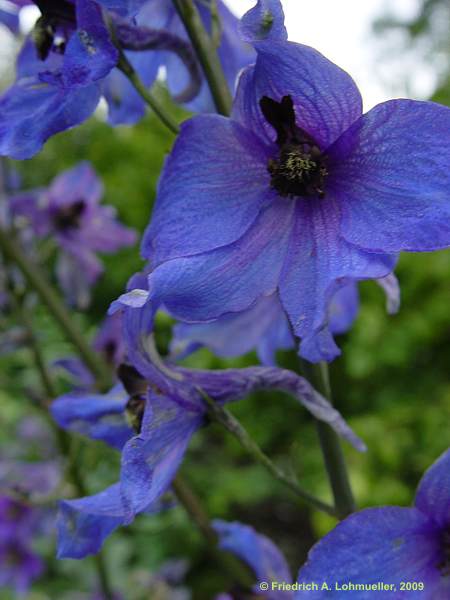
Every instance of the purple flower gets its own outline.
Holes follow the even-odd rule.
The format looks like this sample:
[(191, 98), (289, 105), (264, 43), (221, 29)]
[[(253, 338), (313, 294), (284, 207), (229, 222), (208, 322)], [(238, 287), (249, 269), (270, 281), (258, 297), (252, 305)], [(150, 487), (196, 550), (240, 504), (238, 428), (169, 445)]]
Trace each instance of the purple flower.
[[(276, 351), (294, 349), (295, 343), (288, 321), (277, 294), (261, 298), (250, 308), (239, 313), (228, 314), (213, 322), (192, 324), (180, 323), (174, 327), (174, 337), (171, 348), (176, 358), (183, 357), (205, 345), (219, 356), (230, 357), (242, 355), (256, 348), (260, 362), (266, 365), (276, 365)], [(328, 326), (331, 334), (342, 334), (348, 331), (357, 315), (359, 304), (358, 288), (356, 282), (350, 282), (338, 290), (331, 301), (328, 310)], [(396, 277), (392, 274), (376, 281), (385, 289), (387, 295), (388, 313), (397, 312), (399, 305), (399, 287)], [(320, 346), (318, 350), (304, 348), (310, 357), (315, 351), (320, 358)], [(319, 335), (311, 341), (315, 343), (320, 341)]]
[(36, 235), (40, 237), (52, 235), (61, 249), (56, 268), (58, 279), (63, 290), (70, 301), (80, 307), (86, 307), (89, 302), (91, 287), (104, 270), (96, 252), (112, 253), (125, 246), (132, 245), (137, 238), (134, 231), (121, 225), (116, 219), (115, 209), (110, 206), (101, 206), (99, 202), (103, 194), (103, 185), (88, 162), (83, 162), (75, 167), (59, 175), (47, 189), (25, 193), (12, 199), (13, 209), (16, 215), (25, 217), (30, 221)]
[[(153, 217), (144, 237), (142, 251), (154, 268), (148, 280), (153, 302), (162, 304), (179, 320), (193, 322), (213, 320), (224, 314), (246, 310), (262, 297), (277, 293), (295, 334), (302, 340), (302, 355), (311, 360), (334, 358), (339, 352), (326, 325), (330, 300), (338, 290), (350, 280), (379, 279), (392, 271), (399, 251), (430, 251), (450, 245), (449, 153), (450, 147), (450, 109), (433, 103), (397, 100), (381, 104), (363, 116), (360, 93), (350, 76), (311, 48), (287, 41), (279, 1), (261, 1), (243, 18), (241, 30), (247, 41), (252, 41), (257, 53), (256, 63), (241, 74), (231, 119), (205, 114), (186, 121), (163, 170)], [(313, 337), (320, 335), (320, 357), (308, 348), (317, 349)], [(432, 151), (439, 139), (439, 152)]]
[[(127, 399), (119, 398), (116, 415), (125, 408), (137, 432), (123, 445), (120, 481), (96, 495), (74, 500), (65, 500), (60, 503), (58, 557), (80, 558), (98, 551), (106, 537), (120, 525), (129, 524), (138, 513), (160, 510), (163, 495), (169, 488), (194, 434), (205, 422), (207, 410), (200, 389), (221, 404), (242, 399), (255, 390), (276, 389), (291, 394), (317, 418), (325, 421), (361, 451), (365, 447), (335, 409), (311, 387), (308, 382), (294, 373), (282, 369), (261, 367), (215, 371), (191, 370), (163, 362), (152, 345), (151, 336), (153, 317), (148, 307), (134, 308), (136, 293), (132, 292), (119, 299), (115, 306), (125, 307), (124, 326), (127, 355), (131, 364), (119, 366), (118, 374), (127, 392)], [(51, 411), (60, 425), (81, 430), (87, 422), (86, 434), (112, 442), (104, 430), (98, 435), (97, 420), (107, 428), (112, 409), (110, 394), (100, 400), (89, 394), (84, 397), (63, 397), (55, 402)]]
[[(383, 594), (393, 600), (421, 597), (425, 600), (444, 600), (450, 597), (450, 450), (447, 450), (426, 472), (418, 486), (414, 507), (406, 508), (392, 506), (367, 509), (351, 515), (314, 546), (304, 567), (299, 572), (298, 581), (319, 583), (319, 590), (309, 592), (308, 598), (315, 599), (325, 598), (340, 599), (345, 595), (360, 600), (373, 598), (381, 588), (376, 585), (392, 586), (390, 592), (379, 591), (380, 598)], [(401, 582), (417, 582), (421, 587), (400, 589)], [(320, 589), (321, 582), (326, 582), (330, 590)], [(360, 587), (345, 588), (349, 584)]]
[(29, 547), (29, 540), (36, 527), (35, 515), (33, 510), (16, 501), (0, 495), (0, 587), (9, 587), (14, 589), (17, 595), (25, 594), (34, 580), (40, 576), (44, 569), (44, 565), (40, 559)]

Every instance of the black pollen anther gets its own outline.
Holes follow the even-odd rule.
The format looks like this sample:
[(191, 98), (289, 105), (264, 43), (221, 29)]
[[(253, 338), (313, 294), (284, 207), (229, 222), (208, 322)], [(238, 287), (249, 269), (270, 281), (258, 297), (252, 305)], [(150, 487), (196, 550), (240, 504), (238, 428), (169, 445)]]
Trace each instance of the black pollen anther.
[(268, 170), (271, 176), (271, 185), (281, 196), (294, 197), (300, 196), (309, 197), (313, 196), (322, 198), (325, 194), (325, 181), (328, 174), (326, 167), (326, 160), (314, 138), (296, 124), (295, 110), (291, 96), (284, 96), (279, 102), (265, 96), (260, 101), (261, 110), (267, 122), (273, 127), (277, 134), (276, 142), (280, 150), (278, 158), (270, 160), (268, 164)]

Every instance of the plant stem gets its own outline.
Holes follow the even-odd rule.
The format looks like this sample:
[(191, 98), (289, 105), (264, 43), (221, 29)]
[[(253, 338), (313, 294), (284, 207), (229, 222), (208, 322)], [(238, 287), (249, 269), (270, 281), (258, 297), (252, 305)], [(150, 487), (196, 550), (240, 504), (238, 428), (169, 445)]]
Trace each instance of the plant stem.
[(323, 502), (302, 488), (294, 477), (286, 473), (275, 464), (263, 451), (250, 436), (243, 426), (240, 423), (229, 411), (217, 403), (205, 393), (201, 391), (203, 397), (208, 407), (208, 413), (211, 418), (222, 425), (239, 441), (243, 448), (277, 480), (287, 487), (299, 497), (321, 511), (333, 516), (337, 516), (336, 510), (331, 506)]
[(173, 0), (174, 5), (184, 25), (204, 72), (207, 81), (218, 113), (226, 116), (230, 114), (232, 103), (232, 99), (228, 84), (225, 78), (221, 64), (212, 40), (205, 29), (198, 11), (192, 0)]
[(23, 252), (21, 248), (13, 238), (11, 232), (3, 230), (0, 226), (0, 248), (6, 259), (17, 266), (25, 278), (30, 288), (35, 290), (43, 304), (47, 306), (52, 316), (65, 334), (67, 338), (77, 349), (81, 357), (96, 379), (100, 390), (108, 390), (110, 383), (110, 376), (109, 371), (102, 359), (88, 344), (78, 329), (76, 324), (57, 293), (50, 284), (39, 266), (27, 256)]
[[(328, 425), (321, 421), (317, 421), (317, 429), (323, 456), (334, 499), (334, 503), (337, 515), (342, 519), (355, 511), (356, 507), (351, 488), (344, 455), (342, 449), (339, 438), (333, 429)], [(332, 398), (328, 367), (327, 363), (324, 362), (314, 365), (304, 362), (303, 367), (315, 388), (327, 399), (332, 403)]]
[[(34, 331), (33, 324), (28, 312), (24, 308), (21, 300), (11, 289), (11, 296), (18, 319), (26, 331), (29, 348), (31, 352), (36, 369), (40, 376), (43, 388), (49, 400), (54, 399), (57, 395), (57, 391), (47, 367), (37, 338)], [(86, 496), (88, 492), (78, 465), (72, 454), (72, 441), (69, 435), (63, 430), (56, 426), (45, 407), (43, 407), (45, 415), (56, 436), (57, 441), (60, 452), (67, 460), (67, 471), (68, 477), (75, 489), (78, 496)], [(100, 587), (105, 600), (113, 600), (113, 594), (103, 556), (99, 553), (95, 558), (95, 564)]]
[(179, 473), (172, 482), (172, 488), (178, 500), (200, 531), (208, 544), (213, 554), (217, 559), (217, 563), (222, 565), (228, 572), (235, 582), (239, 584), (244, 590), (250, 590), (254, 582), (254, 578), (248, 566), (231, 553), (219, 551), (217, 544), (218, 542), (218, 537), (198, 497), (182, 476)]
[(156, 98), (151, 93), (142, 82), (138, 75), (126, 57), (122, 50), (119, 49), (119, 60), (117, 66), (124, 74), (144, 101), (153, 111), (164, 125), (175, 135), (179, 134), (180, 129), (178, 125), (164, 109)]

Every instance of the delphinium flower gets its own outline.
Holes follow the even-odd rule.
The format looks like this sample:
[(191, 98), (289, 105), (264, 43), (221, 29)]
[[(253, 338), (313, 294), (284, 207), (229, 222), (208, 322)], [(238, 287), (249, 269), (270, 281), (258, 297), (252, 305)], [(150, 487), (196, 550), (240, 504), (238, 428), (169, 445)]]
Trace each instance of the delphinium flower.
[[(119, 394), (114, 405), (114, 391), (101, 400), (88, 393), (83, 396), (70, 394), (60, 398), (52, 405), (52, 413), (58, 424), (65, 428), (81, 430), (85, 424), (85, 433), (112, 443), (110, 437), (113, 429), (108, 430), (109, 417), (112, 412), (124, 422), (126, 410), (136, 433), (123, 445), (122, 452), (120, 481), (96, 495), (79, 499), (62, 501), (60, 505), (58, 556), (78, 558), (98, 551), (106, 537), (119, 526), (130, 523), (138, 513), (160, 510), (162, 496), (168, 490), (188, 447), (191, 437), (206, 422), (207, 408), (202, 394), (206, 394), (220, 404), (238, 400), (257, 390), (276, 389), (292, 395), (317, 418), (328, 423), (341, 435), (362, 451), (364, 446), (335, 409), (301, 377), (290, 371), (267, 367), (210, 371), (188, 369), (165, 362), (159, 356), (151, 343), (153, 316), (151, 309), (145, 305), (141, 308), (135, 306), (143, 303), (142, 294), (131, 292), (118, 300), (114, 307), (125, 307), (124, 324), (126, 351), (129, 363), (119, 366), (118, 374), (127, 393), (125, 399)], [(103, 429), (100, 436), (97, 421)], [(124, 444), (122, 439), (116, 446)]]
[[(276, 365), (276, 351), (295, 349), (295, 341), (287, 318), (277, 294), (263, 297), (247, 310), (237, 313), (228, 314), (212, 322), (195, 324), (181, 323), (174, 326), (174, 336), (171, 348), (175, 357), (181, 358), (203, 346), (210, 348), (217, 356), (228, 357), (239, 356), (255, 348), (261, 364)], [(350, 282), (339, 289), (333, 297), (328, 308), (328, 326), (332, 335), (347, 333), (357, 316), (359, 305), (358, 288), (356, 282)], [(395, 276), (390, 274), (377, 282), (385, 289), (387, 297), (387, 310), (391, 314), (397, 311), (399, 307), (400, 290)], [(320, 347), (316, 349), (306, 347), (307, 356), (313, 356), (315, 351), (320, 358)], [(314, 337), (311, 342), (317, 342)]]
[(313, 547), (309, 554), (307, 562), (298, 575), (298, 582), (325, 582), (329, 588), (311, 591), (308, 598), (315, 599), (325, 598), (340, 599), (344, 596), (363, 600), (384, 595), (391, 600), (407, 600), (420, 597), (426, 600), (447, 600), (450, 596), (450, 450), (447, 450), (425, 473), (418, 487), (413, 508), (393, 506), (369, 508), (349, 516)]
[(41, 575), (44, 569), (44, 565), (39, 556), (34, 553), (30, 546), (30, 539), (34, 531), (36, 523), (32, 510), (21, 503), (4, 496), (0, 496), (0, 587), (8, 587), (13, 589), (18, 596), (25, 594), (33, 581)]
[[(27, 39), (18, 57), (16, 82), (0, 99), (0, 154), (19, 159), (32, 157), (52, 135), (81, 123), (93, 113), (103, 94), (109, 106), (109, 119), (111, 124), (134, 123), (144, 115), (144, 104), (138, 93), (118, 68), (119, 54), (115, 42), (123, 47), (127, 58), (145, 86), (149, 86), (155, 81), (160, 67), (166, 65), (169, 88), (173, 91), (175, 100), (186, 103), (193, 110), (211, 110), (210, 99), (193, 52), (171, 2), (164, 0), (151, 0), (129, 4), (117, 2), (112, 5), (113, 11), (107, 17), (116, 33), (114, 43), (104, 19), (101, 3), (94, 0), (34, 0), (41, 12), (32, 36)], [(218, 9), (223, 21), (223, 29), (219, 51), (229, 83), (233, 88), (239, 70), (253, 60), (253, 52), (241, 42), (237, 34), (237, 20), (220, 1)], [(211, 21), (210, 8), (198, 2), (205, 23)], [(198, 102), (188, 104), (198, 96)]]
[[(288, 41), (279, 0), (260, 0), (241, 22), (242, 38), (253, 43), (257, 55), (256, 64), (245, 69), (240, 78), (231, 118), (203, 114), (186, 121), (162, 172), (154, 214), (143, 241), (142, 252), (154, 269), (148, 281), (154, 303), (162, 304), (179, 320), (190, 322), (207, 321), (248, 308), (263, 297), (277, 293), (295, 334), (301, 339), (304, 358), (332, 360), (339, 353), (327, 325), (329, 302), (338, 289), (350, 280), (379, 279), (392, 271), (399, 251), (429, 251), (450, 246), (450, 199), (449, 195), (450, 109), (431, 102), (396, 100), (382, 103), (363, 116), (361, 96), (351, 77), (312, 48)], [(439, 139), (439, 152), (431, 151)]]
[(25, 217), (38, 237), (53, 236), (60, 249), (56, 267), (57, 276), (60, 284), (70, 302), (80, 307), (86, 307), (89, 303), (90, 289), (103, 271), (102, 263), (97, 256), (97, 252), (112, 253), (125, 246), (133, 245), (136, 238), (136, 232), (118, 223), (114, 207), (99, 205), (103, 192), (103, 185), (88, 162), (84, 162), (56, 177), (47, 189), (31, 191), (12, 198), (13, 211), (18, 216)]

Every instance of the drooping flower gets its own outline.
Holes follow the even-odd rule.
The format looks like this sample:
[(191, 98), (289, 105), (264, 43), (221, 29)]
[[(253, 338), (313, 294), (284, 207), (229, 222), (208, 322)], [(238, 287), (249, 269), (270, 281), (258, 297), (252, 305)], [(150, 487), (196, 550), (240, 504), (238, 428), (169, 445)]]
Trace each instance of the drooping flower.
[(325, 421), (358, 449), (364, 449), (364, 445), (348, 426), (338, 412), (301, 377), (292, 372), (277, 368), (259, 367), (218, 371), (191, 370), (163, 362), (152, 346), (149, 335), (152, 330), (153, 314), (148, 308), (135, 308), (137, 293), (131, 292), (121, 298), (115, 306), (125, 306), (124, 327), (127, 356), (130, 364), (121, 366), (118, 372), (127, 393), (125, 400), (119, 393), (118, 402), (111, 404), (112, 396), (108, 395), (101, 401), (90, 394), (74, 397), (70, 395), (57, 399), (52, 408), (52, 414), (62, 427), (72, 428), (112, 443), (108, 431), (109, 414), (113, 411), (119, 418), (121, 409), (126, 409), (137, 433), (123, 445), (121, 465), (120, 481), (96, 495), (74, 500), (65, 500), (60, 503), (58, 556), (63, 557), (79, 558), (98, 551), (106, 537), (119, 526), (130, 523), (138, 513), (155, 511), (160, 508), (163, 494), (168, 490), (195, 432), (206, 423), (207, 409), (202, 393), (206, 394), (221, 404), (242, 399), (255, 390), (277, 389), (293, 396), (317, 418)]
[(59, 282), (67, 297), (72, 303), (80, 307), (86, 307), (89, 302), (91, 287), (104, 270), (96, 252), (112, 253), (125, 246), (132, 245), (137, 238), (134, 231), (120, 224), (116, 219), (116, 213), (112, 207), (99, 205), (103, 192), (103, 185), (88, 162), (83, 162), (75, 167), (58, 175), (47, 189), (26, 192), (12, 199), (13, 210), (17, 216), (25, 217), (30, 223), (38, 237), (52, 235), (61, 250), (57, 261), (56, 270)]
[[(202, 115), (186, 121), (163, 170), (153, 217), (144, 237), (142, 252), (155, 268), (148, 279), (153, 301), (164, 305), (170, 313), (183, 322), (202, 322), (247, 309), (263, 297), (277, 293), (295, 334), (302, 340), (302, 355), (316, 362), (319, 357), (308, 349), (320, 347), (320, 358), (330, 360), (339, 353), (327, 325), (329, 303), (336, 291), (350, 280), (379, 279), (392, 271), (399, 251), (430, 251), (450, 245), (449, 153), (450, 147), (450, 109), (431, 102), (398, 100), (382, 103), (363, 116), (360, 93), (350, 76), (311, 48), (288, 41), (279, 0), (262, 0), (243, 18), (241, 29), (245, 40), (252, 41), (258, 56), (255, 64), (241, 74), (231, 118)], [(439, 153), (431, 151), (439, 138)], [(320, 345), (313, 341), (319, 335)]]
[[(203, 346), (210, 348), (217, 356), (228, 357), (239, 356), (256, 348), (260, 362), (266, 365), (276, 365), (276, 351), (295, 349), (295, 341), (288, 320), (276, 293), (260, 299), (250, 308), (242, 312), (229, 314), (211, 322), (194, 324), (180, 323), (174, 326), (174, 336), (171, 348), (175, 356), (181, 358)], [(332, 335), (348, 332), (357, 315), (359, 304), (358, 288), (356, 282), (350, 282), (338, 290), (332, 299), (328, 311), (328, 326)], [(389, 275), (378, 281), (385, 288), (387, 296), (387, 309), (389, 313), (397, 312), (399, 305), (399, 285), (394, 275)], [(307, 347), (303, 349), (309, 357), (317, 355), (320, 361), (321, 353), (320, 348)], [(319, 342), (320, 338), (312, 338), (313, 343)]]
[[(372, 587), (380, 584), (391, 587), (389, 592), (379, 591), (380, 596), (386, 595), (393, 600), (407, 600), (419, 597), (425, 600), (446, 600), (450, 595), (450, 450), (447, 450), (426, 472), (418, 486), (414, 506), (410, 508), (391, 506), (366, 509), (349, 516), (313, 547), (309, 554), (307, 563), (299, 571), (298, 582), (326, 582), (329, 588), (310, 592), (308, 598), (316, 600), (323, 598), (339, 599), (344, 596), (364, 600), (374, 597), (380, 588)], [(415, 585), (401, 588), (401, 582), (417, 583)], [(344, 587), (350, 583), (357, 587)]]

